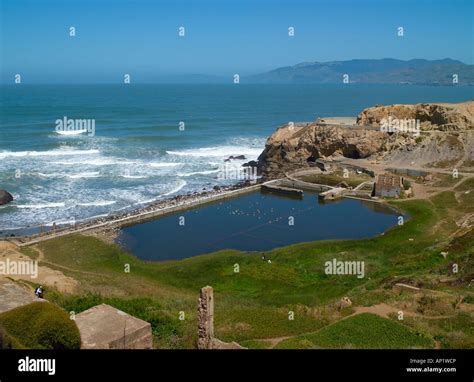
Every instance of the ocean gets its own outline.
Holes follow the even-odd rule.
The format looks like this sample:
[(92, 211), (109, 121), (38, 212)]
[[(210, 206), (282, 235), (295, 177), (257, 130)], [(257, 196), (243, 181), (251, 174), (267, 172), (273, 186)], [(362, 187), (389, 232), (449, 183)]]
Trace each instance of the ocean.
[[(367, 107), (379, 104), (430, 102), (460, 102), (473, 98), (473, 87), (448, 87), (377, 85), (257, 85), (234, 84), (228, 85), (133, 85), (1, 85), (0, 146), (0, 189), (9, 190), (15, 201), (0, 208), (0, 232), (4, 235), (23, 233), (40, 226), (62, 225), (141, 207), (157, 200), (232, 183), (236, 179), (221, 179), (218, 174), (228, 156), (245, 156), (225, 163), (238, 169), (247, 161), (256, 159), (263, 149), (267, 138), (277, 127), (290, 122), (311, 121), (322, 116), (354, 116)], [(90, 120), (94, 127), (69, 130), (58, 128), (58, 121)]]

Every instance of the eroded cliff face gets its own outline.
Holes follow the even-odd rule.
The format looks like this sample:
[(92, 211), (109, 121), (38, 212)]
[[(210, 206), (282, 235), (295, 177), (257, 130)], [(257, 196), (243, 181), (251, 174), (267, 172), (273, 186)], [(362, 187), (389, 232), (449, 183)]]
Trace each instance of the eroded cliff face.
[[(353, 159), (369, 158), (387, 162), (389, 164), (423, 167), (443, 167), (448, 168), (456, 166), (460, 169), (474, 166), (474, 101), (457, 104), (429, 104), (378, 106), (365, 109), (357, 117), (357, 125), (353, 127), (344, 127), (336, 125), (329, 125), (317, 122), (280, 127), (266, 142), (266, 146), (258, 160), (259, 172), (267, 179), (283, 176), (285, 172), (309, 166), (315, 159), (336, 160), (344, 157)], [(418, 120), (421, 133), (417, 134), (412, 131), (387, 132), (381, 128), (385, 120), (391, 118), (402, 120)]]
[(379, 127), (382, 120), (391, 117), (403, 120), (408, 119), (414, 119), (420, 121), (421, 130), (436, 130), (445, 131), (474, 129), (474, 100), (462, 103), (455, 104), (441, 103), (425, 103), (410, 105), (400, 105), (378, 106), (371, 107), (364, 110), (357, 116), (357, 124), (362, 125), (369, 125)]
[(307, 166), (316, 159), (343, 156), (349, 158), (366, 158), (382, 150), (387, 134), (379, 131), (360, 128), (346, 128), (335, 126), (314, 123), (300, 126), (284, 126), (278, 129), (267, 141), (265, 149), (259, 157), (258, 161), (261, 172), (269, 178), (281, 176), (286, 171)]

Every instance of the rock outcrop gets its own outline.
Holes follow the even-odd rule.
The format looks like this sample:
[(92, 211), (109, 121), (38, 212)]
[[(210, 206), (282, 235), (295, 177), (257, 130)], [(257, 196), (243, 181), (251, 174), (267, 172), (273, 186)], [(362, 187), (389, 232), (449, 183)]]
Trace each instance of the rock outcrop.
[[(268, 139), (264, 150), (258, 159), (258, 168), (265, 180), (280, 177), (286, 172), (315, 164), (316, 159), (335, 160), (345, 157), (354, 159), (369, 158), (401, 165), (415, 165), (419, 167), (470, 168), (474, 166), (474, 101), (455, 104), (430, 104), (375, 106), (364, 110), (357, 116), (357, 125), (350, 127), (324, 123), (320, 120), (311, 123), (291, 124), (281, 127)], [(395, 133), (381, 128), (388, 118), (406, 121), (411, 120), (417, 121), (411, 126), (421, 129), (415, 134), (413, 129), (399, 130)]]
[(378, 106), (371, 107), (364, 110), (357, 116), (357, 124), (362, 125), (368, 125), (376, 127), (380, 127), (381, 121), (388, 118), (390, 116), (401, 120), (408, 119), (420, 120), (420, 124), (421, 130), (439, 130), (443, 131), (462, 130), (469, 130), (474, 129), (474, 100), (462, 103), (455, 104), (441, 103), (423, 103), (411, 105), (400, 105)]
[(267, 140), (265, 149), (259, 157), (259, 171), (263, 173), (265, 177), (269, 178), (281, 176), (283, 172), (307, 166), (319, 158), (342, 156), (349, 158), (366, 158), (382, 150), (387, 134), (376, 129), (356, 128), (350, 128), (321, 124), (315, 122), (303, 125), (288, 125), (280, 128)]
[(13, 201), (13, 196), (8, 192), (4, 190), (0, 190), (0, 205), (4, 205)]

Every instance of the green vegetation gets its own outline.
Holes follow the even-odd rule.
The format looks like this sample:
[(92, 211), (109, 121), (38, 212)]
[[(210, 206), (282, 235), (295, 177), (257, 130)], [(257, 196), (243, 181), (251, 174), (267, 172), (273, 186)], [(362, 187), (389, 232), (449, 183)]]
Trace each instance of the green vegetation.
[(297, 177), (302, 180), (310, 183), (323, 184), (334, 186), (342, 182), (347, 183), (350, 187), (355, 187), (362, 183), (366, 181), (373, 180), (368, 174), (362, 173), (359, 174), (353, 171), (349, 171), (349, 175), (346, 179), (342, 170), (338, 170), (334, 172), (329, 174), (318, 174), (304, 175)]
[(81, 296), (64, 296), (57, 293), (51, 293), (49, 296), (50, 300), (63, 307), (66, 311), (73, 312), (77, 314), (99, 304), (107, 304), (150, 323), (152, 327), (152, 332), (155, 339), (159, 344), (169, 338), (178, 337), (184, 334), (177, 316), (174, 317), (164, 312), (163, 307), (158, 303), (149, 298), (137, 298), (127, 299), (112, 297), (103, 297), (102, 295), (89, 293)]
[(79, 331), (76, 325), (66, 312), (55, 305), (45, 302), (35, 302), (0, 314), (0, 324), (4, 332), (8, 347), (21, 348), (52, 349), (76, 349), (80, 348), (81, 341)]
[(365, 349), (374, 348), (382, 348), (386, 349), (397, 348), (429, 348), (433, 347), (433, 340), (420, 333), (416, 333), (411, 329), (397, 322), (368, 313), (363, 313), (340, 321), (332, 325), (328, 326), (313, 334), (300, 336), (281, 342), (276, 348), (361, 348)]
[[(432, 185), (432, 186), (437, 187), (448, 187), (453, 186), (459, 182), (463, 179), (463, 175), (458, 175), (458, 177), (454, 178), (452, 174), (436, 174), (436, 180)], [(469, 181), (465, 183), (467, 183), (470, 181), (468, 180)]]
[(9, 335), (7, 333), (5, 329), (1, 326), (0, 327), (0, 350), (5, 349), (22, 348), (22, 346)]
[(38, 252), (33, 249), (29, 247), (24, 247), (21, 252), (25, 255), (29, 257), (34, 260), (36, 260), (39, 256)]
[[(348, 296), (355, 306), (371, 306), (382, 302), (394, 306), (401, 304), (416, 315), (405, 319), (403, 324), (390, 321), (398, 331), (405, 330), (400, 343), (363, 342), (363, 333), (351, 343), (355, 346), (408, 346), (431, 347), (434, 339), (443, 347), (468, 346), (474, 338), (474, 334), (466, 328), (474, 326), (472, 314), (463, 315), (458, 303), (464, 297), (464, 310), (473, 297), (472, 288), (467, 287), (474, 276), (474, 231), (456, 234), (459, 228), (456, 223), (473, 205), (464, 196), (473, 195), (471, 179), (456, 188), (455, 192), (445, 192), (434, 196), (427, 200), (407, 200), (390, 202), (412, 218), (402, 226), (396, 226), (382, 235), (364, 240), (348, 240), (302, 243), (265, 252), (272, 262), (261, 261), (261, 253), (228, 250), (178, 261), (156, 263), (141, 261), (113, 245), (107, 244), (94, 237), (78, 235), (70, 235), (43, 242), (38, 245), (45, 255), (49, 267), (51, 263), (57, 264), (57, 269), (78, 280), (81, 286), (81, 296), (65, 296), (47, 290), (46, 297), (66, 309), (78, 312), (96, 304), (104, 302), (151, 322), (157, 347), (188, 348), (195, 346), (197, 333), (197, 302), (200, 287), (212, 285), (215, 291), (215, 335), (225, 341), (233, 340), (252, 347), (267, 347), (269, 343), (261, 340), (291, 336), (299, 337), (305, 333), (325, 333), (324, 328), (330, 329), (348, 313), (336, 310), (335, 305), (341, 297)], [(362, 279), (350, 276), (332, 276), (324, 274), (324, 262), (333, 259), (364, 261), (366, 277)], [(427, 297), (422, 301), (419, 296), (392, 291), (392, 285), (397, 282), (407, 282), (421, 286)], [(339, 346), (324, 341), (319, 336), (317, 341), (305, 338), (298, 342), (298, 346)], [(423, 315), (460, 319), (455, 335), (445, 322)], [(452, 263), (459, 263), (459, 271), (453, 274)], [(234, 273), (234, 264), (240, 264), (240, 273)], [(294, 312), (295, 320), (288, 320), (289, 311)], [(184, 312), (185, 320), (178, 320), (180, 312)], [(345, 325), (359, 322), (353, 317)], [(130, 273), (124, 271), (126, 263), (130, 265)], [(446, 258), (441, 252), (449, 253)]]

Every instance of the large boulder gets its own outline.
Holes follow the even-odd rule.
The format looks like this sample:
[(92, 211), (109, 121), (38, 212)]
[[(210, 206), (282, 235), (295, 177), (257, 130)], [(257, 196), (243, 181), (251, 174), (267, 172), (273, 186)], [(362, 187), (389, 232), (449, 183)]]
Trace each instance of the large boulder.
[(8, 192), (4, 190), (0, 190), (0, 205), (4, 205), (13, 201), (13, 196)]

